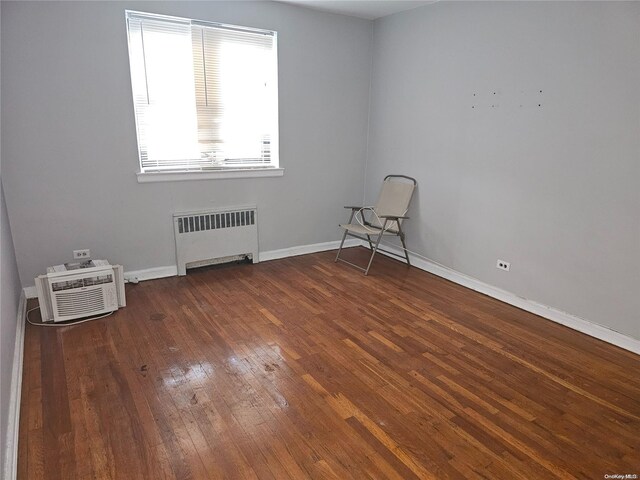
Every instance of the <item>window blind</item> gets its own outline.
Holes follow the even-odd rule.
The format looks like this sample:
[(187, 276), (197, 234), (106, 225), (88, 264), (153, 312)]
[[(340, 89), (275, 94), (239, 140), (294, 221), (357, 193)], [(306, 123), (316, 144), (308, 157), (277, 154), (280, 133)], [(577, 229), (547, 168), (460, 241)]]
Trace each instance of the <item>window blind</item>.
[(276, 32), (127, 11), (127, 18), (132, 84), (141, 167), (142, 172), (163, 171), (277, 167), (278, 122), (277, 117), (277, 67)]

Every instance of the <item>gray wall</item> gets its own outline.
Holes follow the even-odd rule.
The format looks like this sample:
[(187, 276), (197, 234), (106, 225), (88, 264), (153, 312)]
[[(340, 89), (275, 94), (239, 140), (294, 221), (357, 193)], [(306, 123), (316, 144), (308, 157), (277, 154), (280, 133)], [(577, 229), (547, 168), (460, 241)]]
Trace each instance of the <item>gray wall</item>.
[(11, 395), (11, 388), (14, 348), (16, 337), (16, 323), (21, 287), (17, 269), (13, 243), (5, 205), (4, 192), (0, 180), (0, 453), (0, 472), (4, 470), (6, 459), (6, 444), (8, 420), (9, 402)]
[[(375, 21), (370, 139), (366, 181), (367, 201), (374, 200), (383, 175), (398, 172), (417, 177), (420, 187), (407, 224), (409, 248), (441, 264), (511, 292), (573, 314), (639, 339), (640, 335), (640, 3), (615, 2), (453, 2), (436, 4)], [(509, 274), (495, 269), (497, 258), (512, 262)]]
[[(2, 153), (7, 205), (12, 225), (20, 274), (25, 285), (33, 285), (33, 277), (45, 271), (46, 266), (70, 260), (73, 249), (91, 248), (93, 258), (105, 258), (134, 270), (175, 264), (172, 212), (219, 205), (258, 204), (260, 215), (260, 251), (265, 251), (338, 239), (337, 221), (343, 204), (362, 200), (366, 145), (372, 26), (369, 21), (270, 2), (2, 2)], [(124, 8), (278, 30), (279, 39), (280, 138), (281, 166), (286, 169), (284, 177), (278, 178), (137, 184), (138, 163), (124, 15)]]
[[(50, 264), (68, 260), (74, 248), (91, 248), (95, 258), (104, 257), (133, 270), (174, 264), (171, 212), (211, 206), (255, 202), (261, 211), (260, 249), (264, 251), (337, 239), (341, 205), (359, 201), (366, 190), (367, 203), (374, 200), (382, 176), (395, 171), (416, 176), (420, 184), (408, 227), (410, 247), (432, 260), (506, 290), (640, 339), (640, 280), (640, 112), (640, 4), (617, 2), (444, 2), (377, 20), (371, 29), (371, 22), (269, 2), (65, 3), (2, 2), (2, 154), (7, 202), (23, 284), (27, 285)], [(279, 33), (281, 164), (287, 169), (284, 178), (137, 184), (137, 159), (123, 12), (125, 8), (276, 29)], [(497, 257), (513, 263), (509, 274), (494, 268)], [(369, 141), (366, 145), (370, 78), (372, 82)], [(362, 178), (367, 147), (369, 151), (364, 192)]]
[(20, 295), (22, 290), (16, 262), (14, 247), (6, 208), (2, 177), (0, 177), (0, 478), (4, 474), (7, 453), (6, 446), (8, 423), (9, 404), (11, 396), (11, 388), (14, 350), (16, 337), (16, 324)]

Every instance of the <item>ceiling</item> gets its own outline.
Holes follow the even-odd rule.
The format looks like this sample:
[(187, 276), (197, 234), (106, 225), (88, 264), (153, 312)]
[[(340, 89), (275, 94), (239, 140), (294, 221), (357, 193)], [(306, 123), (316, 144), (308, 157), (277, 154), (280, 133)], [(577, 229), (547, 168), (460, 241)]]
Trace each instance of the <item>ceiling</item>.
[(297, 5), (317, 10), (334, 13), (348, 15), (362, 18), (372, 20), (395, 13), (408, 10), (430, 4), (434, 3), (438, 0), (275, 0), (284, 3)]

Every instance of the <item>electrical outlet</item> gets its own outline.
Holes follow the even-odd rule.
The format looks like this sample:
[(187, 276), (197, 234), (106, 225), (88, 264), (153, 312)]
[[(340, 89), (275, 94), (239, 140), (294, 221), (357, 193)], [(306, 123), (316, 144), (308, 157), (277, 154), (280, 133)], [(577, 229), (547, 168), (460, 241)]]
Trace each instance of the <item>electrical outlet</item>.
[(91, 256), (90, 249), (84, 249), (80, 250), (74, 250), (73, 253), (73, 258), (76, 259), (89, 259)]
[(510, 269), (510, 263), (499, 259), (498, 258), (496, 266), (497, 268), (505, 271), (509, 271)]

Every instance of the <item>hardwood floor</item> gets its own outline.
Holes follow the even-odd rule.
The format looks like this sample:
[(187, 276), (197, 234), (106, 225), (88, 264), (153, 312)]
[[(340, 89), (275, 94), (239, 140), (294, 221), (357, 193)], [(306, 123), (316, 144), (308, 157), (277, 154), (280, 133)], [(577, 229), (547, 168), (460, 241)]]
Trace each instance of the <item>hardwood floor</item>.
[[(185, 276), (127, 285), (127, 307), (108, 318), (66, 328), (43, 328), (27, 325), (19, 443), (19, 479), (219, 479), (360, 479), (488, 479), (605, 478), (604, 474), (640, 474), (640, 357), (382, 256), (375, 260), (369, 278), (347, 265), (333, 263), (334, 251), (250, 265), (239, 265), (192, 272)], [(364, 261), (365, 249), (350, 249), (345, 255)]]

